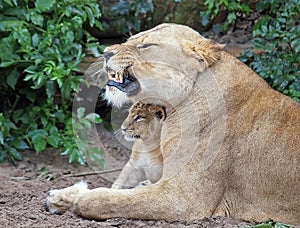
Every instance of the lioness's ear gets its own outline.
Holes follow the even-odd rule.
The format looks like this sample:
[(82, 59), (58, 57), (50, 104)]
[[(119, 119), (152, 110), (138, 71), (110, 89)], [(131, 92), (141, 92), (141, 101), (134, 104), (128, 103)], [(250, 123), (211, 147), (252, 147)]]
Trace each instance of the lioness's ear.
[(216, 62), (216, 61), (220, 59), (221, 55), (221, 53), (224, 49), (224, 45), (219, 44), (214, 42), (211, 40), (203, 38), (198, 41), (194, 42), (190, 41), (184, 41), (182, 44), (183, 50), (188, 54), (197, 59), (198, 61), (206, 63), (207, 66), (209, 66)]

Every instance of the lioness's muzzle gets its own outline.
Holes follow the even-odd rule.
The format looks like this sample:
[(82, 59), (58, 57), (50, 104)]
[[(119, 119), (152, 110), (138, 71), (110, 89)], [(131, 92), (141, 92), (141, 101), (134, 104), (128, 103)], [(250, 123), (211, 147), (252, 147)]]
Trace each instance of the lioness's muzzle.
[(109, 86), (113, 86), (117, 88), (123, 92), (127, 93), (130, 97), (130, 95), (134, 95), (139, 91), (140, 87), (140, 85), (138, 81), (135, 77), (129, 76), (125, 78), (124, 77), (123, 83), (120, 83), (113, 80), (109, 80), (107, 84)]

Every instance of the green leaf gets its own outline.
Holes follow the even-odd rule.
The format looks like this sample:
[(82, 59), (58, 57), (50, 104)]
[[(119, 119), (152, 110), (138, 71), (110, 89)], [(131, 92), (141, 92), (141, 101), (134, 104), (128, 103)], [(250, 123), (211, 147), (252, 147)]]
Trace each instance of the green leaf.
[(74, 33), (72, 31), (68, 31), (65, 36), (65, 41), (68, 43), (73, 43), (74, 39)]
[(66, 119), (66, 117), (64, 113), (60, 112), (55, 112), (54, 114), (57, 119), (61, 122), (62, 122), (62, 123), (66, 121), (65, 117)]
[(77, 110), (77, 118), (80, 119), (84, 117), (85, 109), (84, 107), (79, 107)]
[(34, 83), (34, 86), (31, 86), (32, 89), (39, 89), (45, 85), (46, 81), (46, 80), (45, 76), (41, 73), (39, 74), (38, 75), (37, 79)]
[(44, 19), (42, 15), (35, 13), (33, 13), (30, 17), (30, 18), (33, 23), (34, 24), (42, 27), (43, 25)]
[(204, 27), (205, 25), (205, 27), (209, 25), (210, 21), (211, 21), (209, 16), (206, 11), (201, 11), (200, 14), (201, 18), (201, 22)]
[(100, 23), (97, 19), (95, 22), (95, 25), (98, 29), (103, 30), (104, 30), (104, 28), (102, 24), (103, 23)]
[(300, 38), (296, 38), (298, 39), (294, 39), (291, 43), (292, 48), (294, 49), (296, 53), (299, 53), (300, 51)]
[(12, 0), (4, 0), (4, 2), (5, 2), (12, 7), (13, 5), (13, 4)]
[(47, 81), (46, 84), (46, 91), (48, 98), (49, 98), (55, 95), (56, 89), (56, 87), (54, 81)]
[(16, 63), (13, 61), (9, 61), (11, 62), (4, 62), (0, 63), (0, 67), (4, 67), (2, 68), (8, 67)]
[(58, 130), (56, 126), (52, 126), (49, 131), (50, 136), (51, 135), (54, 135), (55, 133), (55, 136), (58, 132)]
[(8, 152), (11, 157), (15, 160), (22, 160), (22, 156), (21, 155), (16, 149), (12, 147), (8, 147)]
[(0, 131), (0, 144), (2, 144), (3, 146), (4, 142), (4, 138), (3, 133), (4, 132)]
[(19, 27), (17, 30), (17, 32), (13, 32), (13, 37), (18, 40), (18, 42), (21, 46), (22, 47), (26, 48), (25, 49), (31, 45), (31, 35), (28, 29), (27, 28)]
[(253, 226), (253, 228), (272, 228), (272, 226), (268, 224), (260, 224)]
[(86, 7), (84, 7), (88, 17), (89, 21), (89, 25), (92, 27), (93, 26), (95, 22), (95, 18), (94, 17), (93, 12), (90, 7), (84, 6)]
[(235, 13), (229, 13), (227, 17), (228, 22), (230, 23), (234, 22), (237, 18)]
[(14, 90), (15, 90), (15, 86), (20, 76), (20, 73), (19, 72), (15, 67), (8, 76), (7, 79), (7, 84)]
[(47, 143), (52, 146), (56, 148), (57, 147), (58, 147), (60, 140), (59, 136), (57, 135), (50, 135), (47, 139)]
[(88, 152), (89, 156), (89, 157), (92, 161), (96, 161), (103, 170), (105, 167), (104, 152), (98, 148), (90, 148), (89, 153)]
[[(0, 150), (0, 162), (1, 164), (4, 160), (6, 156), (7, 152), (6, 150)], [(0, 148), (1, 148), (1, 147), (0, 146)]]
[(66, 150), (61, 153), (61, 155), (69, 155), (71, 150), (72, 149), (68, 148)]
[(38, 153), (44, 150), (45, 150), (47, 142), (46, 141), (44, 136), (42, 135), (36, 135), (32, 137), (32, 141), (35, 151)]
[(40, 135), (38, 136), (43, 136), (43, 137), (48, 135), (47, 131), (43, 129), (37, 129), (30, 131), (27, 135), (28, 137), (33, 138), (35, 136)]
[(31, 39), (32, 39), (32, 45), (35, 47), (39, 45), (40, 41), (40, 37), (38, 33), (34, 33)]
[(89, 120), (85, 119), (79, 119), (79, 122), (86, 127), (86, 128), (91, 129), (91, 122)]
[(23, 140), (16, 140), (16, 142), (14, 142), (14, 146), (18, 149), (22, 150), (29, 149), (29, 147), (27, 143)]
[(266, 25), (262, 25), (262, 31), (266, 34), (268, 31), (268, 26)]
[(41, 12), (45, 11), (49, 11), (53, 6), (55, 4), (55, 0), (36, 0), (35, 4), (36, 8), (40, 10)]
[(82, 165), (86, 165), (86, 161), (85, 157), (84, 157), (82, 152), (79, 150), (78, 151), (77, 158), (77, 162)]
[(78, 157), (78, 153), (79, 151), (74, 149), (73, 150), (69, 152), (69, 163), (72, 163), (75, 159), (76, 161)]
[(91, 113), (87, 115), (86, 114), (85, 119), (86, 119), (90, 121), (95, 123), (100, 124), (102, 121), (101, 117), (97, 114), (95, 113)]
[(22, 26), (24, 22), (25, 21), (17, 20), (3, 20), (5, 21), (0, 21), (0, 31), (13, 31), (11, 30), (19, 27), (23, 27)]

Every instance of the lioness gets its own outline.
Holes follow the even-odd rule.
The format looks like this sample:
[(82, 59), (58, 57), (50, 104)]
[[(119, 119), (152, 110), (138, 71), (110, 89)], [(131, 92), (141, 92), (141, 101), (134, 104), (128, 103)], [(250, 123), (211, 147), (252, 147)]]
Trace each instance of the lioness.
[(167, 117), (162, 127), (160, 147), (163, 158), (163, 174), (159, 183), (141, 188), (121, 189), (98, 188), (90, 190), (84, 186), (78, 185), (59, 190), (50, 191), (46, 201), (51, 213), (63, 212), (70, 207), (82, 216), (93, 219), (103, 219), (117, 217), (144, 219), (185, 220), (189, 221), (217, 215), (229, 216), (241, 219), (259, 221), (271, 219), (293, 224), (300, 223), (300, 119), (300, 105), (288, 97), (275, 91), (262, 79), (247, 66), (223, 50), (221, 46), (203, 37), (189, 27), (173, 24), (163, 24), (131, 37), (125, 43), (108, 47), (104, 52), (105, 60), (104, 66), (109, 78), (105, 96), (112, 105), (121, 106), (125, 103), (148, 99), (148, 103), (160, 104), (166, 107)]
[(134, 142), (130, 159), (124, 167), (117, 180), (113, 183), (112, 188), (119, 189), (131, 188), (155, 183), (161, 178), (163, 167), (163, 159), (160, 150), (160, 139), (162, 123), (166, 119), (166, 115), (164, 107), (157, 105), (144, 103), (140, 101), (131, 106), (127, 117), (122, 124), (121, 128), (124, 134), (126, 140)]

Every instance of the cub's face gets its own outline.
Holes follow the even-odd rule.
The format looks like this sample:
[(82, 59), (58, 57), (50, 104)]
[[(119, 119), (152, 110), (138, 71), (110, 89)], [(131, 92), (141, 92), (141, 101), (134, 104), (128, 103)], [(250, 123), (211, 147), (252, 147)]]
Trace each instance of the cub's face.
[(166, 112), (164, 107), (158, 105), (150, 104), (146, 104), (142, 102), (136, 102), (130, 109), (129, 113), (127, 117), (124, 121), (121, 127), (123, 133), (127, 141), (131, 141), (140, 140), (144, 141), (155, 140), (160, 137), (160, 133), (162, 124), (166, 117)]

